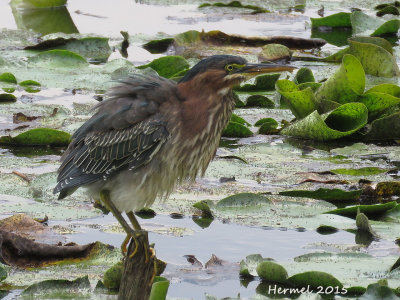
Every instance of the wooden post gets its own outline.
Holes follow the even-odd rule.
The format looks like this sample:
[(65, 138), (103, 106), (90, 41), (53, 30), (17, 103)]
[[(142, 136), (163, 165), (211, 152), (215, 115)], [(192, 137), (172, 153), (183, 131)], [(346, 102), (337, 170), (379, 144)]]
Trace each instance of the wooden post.
[[(148, 233), (144, 230), (135, 240), (131, 239), (125, 259), (124, 264), (124, 269), (119, 290), (118, 300), (145, 300), (149, 299), (150, 294), (155, 273), (155, 257), (150, 250), (148, 239)], [(137, 251), (131, 259), (130, 256), (135, 250), (136, 246), (135, 241), (138, 243), (138, 247)], [(146, 256), (145, 249), (148, 251), (147, 256), (148, 261), (146, 263)]]

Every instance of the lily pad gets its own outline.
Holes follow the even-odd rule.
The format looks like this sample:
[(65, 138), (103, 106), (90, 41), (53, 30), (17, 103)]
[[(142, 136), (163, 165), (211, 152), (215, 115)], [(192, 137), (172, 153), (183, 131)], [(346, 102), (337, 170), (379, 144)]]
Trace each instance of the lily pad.
[(150, 295), (149, 300), (165, 300), (166, 298), (169, 286), (169, 282), (166, 278), (158, 276), (154, 277)]
[(206, 201), (200, 201), (193, 204), (193, 207), (198, 209), (202, 212), (202, 216), (206, 218), (209, 218), (213, 217), (211, 210), (209, 206)]
[(2, 281), (6, 279), (7, 277), (7, 272), (3, 266), (0, 266), (0, 281)]
[(264, 261), (259, 264), (258, 265), (256, 270), (259, 277), (263, 280), (270, 282), (282, 283), (286, 283), (288, 276), (288, 274), (284, 267), (274, 262), (268, 261)]
[(67, 0), (12, 0), (11, 3), (14, 6), (20, 8), (43, 8), (56, 7), (63, 6), (66, 4)]
[(312, 70), (308, 68), (304, 67), (303, 67), (298, 70), (294, 79), (294, 81), (296, 84), (300, 84), (308, 82), (315, 82), (315, 79)]
[(353, 202), (359, 199), (362, 193), (362, 190), (348, 191), (343, 190), (339, 189), (332, 189), (320, 188), (314, 191), (302, 190), (283, 191), (279, 193), (280, 195), (294, 197), (304, 197), (313, 199), (324, 200), (334, 204), (336, 203)]
[(248, 126), (251, 124), (249, 123), (244, 119), (235, 114), (232, 114), (231, 117), (230, 122), (233, 122)]
[(316, 111), (313, 112), (303, 119), (296, 122), (284, 128), (281, 132), (281, 134), (286, 135), (317, 140), (322, 141), (338, 139), (352, 134), (366, 125), (368, 118), (368, 111), (364, 104), (360, 103), (347, 103), (328, 113), (321, 115)]
[(317, 271), (310, 271), (302, 273), (296, 274), (288, 278), (288, 282), (297, 287), (309, 287), (313, 289), (317, 289), (318, 287), (327, 288), (329, 287), (334, 289), (337, 288), (341, 289), (343, 286), (341, 282), (336, 278), (332, 275), (328, 273)]
[(244, 5), (239, 1), (232, 1), (228, 3), (215, 2), (217, 3), (205, 3), (200, 5), (199, 8), (207, 7), (211, 6), (216, 7), (224, 7), (239, 8), (250, 9), (254, 11), (254, 13), (265, 13), (270, 12), (270, 11), (264, 8), (252, 5)]
[(104, 273), (103, 283), (106, 288), (111, 289), (118, 290), (120, 285), (124, 267), (122, 262), (118, 262), (110, 268)]
[(276, 81), (280, 78), (280, 74), (267, 74), (265, 75), (257, 76), (255, 80), (255, 84), (245, 84), (241, 86), (235, 87), (234, 90), (240, 92), (265, 92), (274, 90)]
[(273, 108), (275, 107), (275, 103), (270, 99), (265, 96), (261, 95), (252, 95), (248, 97), (246, 101), (246, 107), (252, 107), (269, 108)]
[(17, 98), (12, 94), (4, 93), (0, 93), (0, 103), (5, 102), (16, 102)]
[(70, 134), (65, 132), (53, 129), (47, 128), (35, 128), (37, 129), (32, 129), (20, 134), (15, 137), (6, 136), (0, 137), (0, 144), (11, 145), (40, 145), (61, 146), (65, 146), (69, 144), (70, 140)]
[(0, 82), (4, 82), (8, 83), (17, 84), (17, 81), (15, 77), (12, 73), (7, 72), (5, 73), (0, 74)]
[(355, 219), (357, 215), (358, 210), (369, 218), (372, 219), (377, 218), (383, 215), (389, 210), (394, 208), (394, 207), (398, 204), (394, 201), (383, 204), (367, 205), (361, 205), (343, 208), (332, 210), (324, 213), (327, 214), (335, 214)]
[(260, 59), (266, 61), (272, 61), (285, 59), (286, 60), (290, 59), (291, 56), (291, 52), (289, 48), (283, 45), (279, 44), (269, 44), (262, 47), (262, 50), (259, 56)]
[(19, 85), (24, 88), (25, 91), (31, 93), (35, 93), (40, 91), (41, 89), (41, 85), (39, 82), (32, 80), (27, 80), (20, 82)]
[(168, 78), (174, 77), (177, 74), (189, 68), (189, 64), (186, 60), (186, 59), (181, 56), (165, 56), (167, 57), (162, 57), (154, 60), (150, 63), (145, 65), (139, 66), (138, 69), (144, 69), (148, 67), (149, 67), (156, 71), (160, 76)]
[(374, 17), (369, 16), (361, 11), (354, 11), (351, 15), (351, 23), (353, 28), (353, 32), (358, 35), (362, 34), (365, 35), (367, 34), (373, 36), (382, 36), (390, 34), (396, 34), (400, 27), (400, 20), (391, 20), (387, 21)]
[(393, 84), (388, 83), (384, 83), (384, 84), (377, 85), (371, 88), (367, 91), (366, 90), (365, 94), (373, 92), (375, 92), (387, 94), (397, 97), (400, 97), (400, 86)]
[(313, 91), (310, 87), (303, 90), (300, 90), (297, 85), (293, 82), (289, 80), (278, 80), (276, 83), (276, 90), (282, 95), (284, 100), (288, 105), (290, 109), (297, 119), (301, 119), (309, 115), (317, 109), (317, 106)]
[(400, 196), (400, 182), (398, 181), (392, 181), (388, 182), (379, 182), (376, 187), (376, 192), (378, 196), (386, 197), (395, 196)]
[(270, 200), (266, 197), (262, 195), (258, 194), (250, 193), (242, 193), (234, 195), (225, 198), (221, 200), (216, 203), (216, 208), (242, 207), (255, 206), (259, 206), (261, 205), (270, 203)]
[(333, 173), (336, 174), (348, 175), (353, 176), (368, 176), (381, 174), (387, 172), (387, 170), (385, 169), (380, 168), (376, 167), (362, 167), (364, 168), (353, 169), (349, 169), (345, 168), (329, 170)]
[(222, 135), (222, 136), (227, 137), (236, 137), (240, 138), (252, 136), (253, 134), (250, 129), (246, 127), (246, 126), (239, 123), (233, 122), (230, 121), (225, 129), (223, 130)]
[(384, 48), (372, 43), (368, 42), (364, 42), (353, 39), (349, 39), (350, 53), (356, 57), (361, 63), (366, 73), (371, 75), (383, 77), (391, 77), (398, 76), (400, 72), (399, 68), (397, 64), (394, 56)]
[(367, 134), (364, 137), (365, 140), (387, 140), (400, 139), (400, 112), (391, 115), (380, 118), (375, 120), (371, 123), (371, 127)]
[(322, 85), (317, 91), (315, 95), (318, 101), (321, 102), (325, 100), (331, 100), (342, 104), (356, 100), (364, 91), (365, 87), (365, 72), (359, 60), (354, 55), (346, 54), (343, 58), (340, 68), (325, 82)]
[(394, 5), (389, 5), (379, 10), (376, 14), (379, 17), (381, 17), (388, 14), (395, 15), (397, 16), (400, 15), (400, 10)]
[(386, 285), (384, 285), (377, 283), (373, 284), (368, 285), (366, 292), (361, 296), (357, 299), (362, 300), (373, 300), (377, 299), (384, 300), (396, 300), (400, 298)]
[(358, 101), (364, 104), (368, 108), (369, 114), (369, 119), (371, 120), (375, 119), (380, 116), (383, 112), (400, 104), (400, 98), (387, 94), (375, 92), (369, 92), (359, 97)]
[(157, 40), (153, 40), (148, 42), (142, 46), (142, 47), (148, 51), (153, 54), (158, 54), (166, 52), (169, 46), (174, 42), (174, 38), (165, 38), (163, 39)]
[(35, 56), (29, 58), (27, 63), (33, 64), (52, 69), (53, 68), (80, 68), (88, 65), (87, 61), (81, 56), (73, 52), (66, 50), (59, 50), (50, 50), (40, 53)]
[(277, 127), (278, 129), (278, 122), (275, 120), (271, 118), (264, 118), (256, 122), (255, 126), (260, 126), (259, 131), (257, 131), (261, 134), (274, 134), (278, 132)]
[(253, 254), (246, 256), (246, 259), (241, 261), (240, 264), (240, 273), (239, 271), (240, 276), (245, 277), (253, 277), (258, 275), (257, 272), (257, 266), (261, 263), (265, 261), (269, 261), (273, 260), (269, 258), (264, 258), (259, 254)]
[(87, 298), (90, 293), (90, 283), (87, 275), (83, 277), (72, 280), (47, 280), (37, 283), (33, 284), (27, 288), (22, 292), (22, 297), (30, 297), (35, 296), (35, 298), (40, 296), (44, 299), (53, 298), (58, 298), (62, 295), (68, 294), (77, 298)]
[(341, 12), (339, 13), (333, 14), (329, 16), (318, 18), (311, 18), (311, 25), (313, 28), (316, 27), (352, 27), (351, 19), (350, 18), (351, 14), (349, 13)]

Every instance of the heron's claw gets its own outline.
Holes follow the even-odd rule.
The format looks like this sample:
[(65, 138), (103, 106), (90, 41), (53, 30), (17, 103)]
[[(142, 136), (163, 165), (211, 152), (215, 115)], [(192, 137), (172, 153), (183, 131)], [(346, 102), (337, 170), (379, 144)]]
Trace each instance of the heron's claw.
[[(133, 251), (128, 257), (131, 259), (136, 255), (139, 249), (140, 243), (138, 239), (139, 236), (144, 233), (139, 231), (135, 231), (134, 234), (130, 235), (128, 234), (125, 238), (121, 246), (121, 249), (125, 257), (126, 254), (127, 256), (128, 249), (127, 251), (127, 246), (130, 240), (132, 239), (135, 244), (135, 247)], [(147, 249), (149, 248), (148, 247), (145, 242), (144, 244), (143, 242), (143, 248), (145, 256), (145, 263), (149, 263), (149, 251), (151, 254), (152, 258), (155, 254), (152, 248)]]

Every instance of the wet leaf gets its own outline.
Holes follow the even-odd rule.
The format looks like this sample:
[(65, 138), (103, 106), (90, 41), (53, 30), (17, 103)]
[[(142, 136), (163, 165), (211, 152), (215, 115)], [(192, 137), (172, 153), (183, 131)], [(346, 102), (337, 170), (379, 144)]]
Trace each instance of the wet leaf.
[(376, 192), (378, 196), (387, 197), (396, 196), (400, 196), (400, 182), (398, 181), (394, 181), (390, 182), (379, 182), (376, 187)]
[(369, 222), (368, 218), (365, 214), (358, 211), (357, 210), (356, 223), (356, 224), (358, 231), (362, 231), (369, 234), (373, 237), (377, 237), (377, 235), (373, 230)]
[(233, 114), (231, 116), (230, 122), (233, 122), (248, 126), (250, 125), (246, 120), (241, 117), (237, 116), (239, 115)]
[(336, 227), (335, 227), (327, 225), (320, 225), (316, 230), (318, 233), (324, 235), (333, 234), (339, 231), (338, 230)]
[(385, 169), (380, 168), (376, 167), (362, 167), (364, 168), (353, 169), (349, 169), (345, 168), (329, 170), (333, 173), (336, 174), (348, 175), (353, 176), (368, 176), (375, 175), (387, 172), (387, 170)]
[(151, 68), (156, 71), (159, 75), (163, 77), (170, 78), (175, 76), (179, 73), (189, 68), (189, 64), (186, 60), (186, 59), (181, 56), (165, 56), (167, 57), (162, 57), (154, 60), (150, 63), (145, 65), (139, 66), (138, 69), (144, 69), (148, 67)]
[(273, 260), (269, 258), (264, 258), (259, 254), (253, 254), (246, 256), (245, 260), (240, 261), (240, 273), (239, 271), (240, 276), (245, 277), (253, 277), (258, 275), (256, 270), (258, 265), (263, 262), (265, 261), (269, 261)]
[(4, 82), (9, 83), (17, 84), (17, 81), (15, 77), (12, 73), (7, 72), (5, 73), (0, 74), (0, 82)]
[(273, 108), (275, 107), (275, 103), (270, 99), (262, 95), (251, 95), (253, 96), (249, 96), (246, 101), (246, 107), (252, 107), (269, 108)]
[[(16, 0), (11, 2), (12, 11), (16, 24), (19, 29), (26, 29), (45, 35), (53, 33), (58, 33), (60, 32), (68, 34), (73, 33), (78, 33), (78, 30), (74, 23), (68, 10), (65, 6), (57, 7), (52, 7), (49, 9), (34, 8), (32, 9), (20, 9), (18, 4), (13, 6), (13, 2), (21, 2), (20, 0)], [(59, 0), (64, 1), (66, 0)]]
[(104, 274), (103, 283), (106, 288), (114, 290), (118, 290), (120, 285), (124, 266), (122, 262), (118, 262), (107, 270)]
[(195, 202), (197, 203), (193, 204), (193, 207), (198, 209), (202, 212), (202, 216), (206, 218), (213, 218), (213, 216), (210, 208), (206, 201), (202, 200), (204, 201)]
[(270, 124), (271, 127), (276, 128), (278, 127), (278, 123), (275, 119), (271, 118), (263, 118), (259, 120), (254, 124), (254, 126), (259, 127), (262, 125), (266, 123)]
[(360, 103), (349, 103), (343, 105), (328, 113), (321, 115), (316, 111), (313, 112), (303, 119), (296, 122), (284, 128), (280, 134), (323, 141), (338, 139), (352, 134), (366, 125), (368, 118), (368, 111), (364, 104)]
[(245, 84), (241, 86), (235, 87), (234, 90), (240, 92), (264, 92), (271, 91), (275, 89), (275, 82), (279, 79), (280, 75), (281, 74), (267, 74), (265, 75), (257, 76), (255, 80), (255, 84)]
[(374, 283), (376, 284), (372, 284), (368, 285), (366, 292), (361, 296), (357, 299), (362, 300), (373, 300), (377, 299), (384, 300), (397, 300), (398, 298), (394, 293), (388, 286), (382, 285), (378, 283)]
[(353, 33), (358, 35), (363, 34), (363, 35), (368, 34), (372, 36), (383, 36), (389, 34), (395, 34), (398, 32), (400, 25), (400, 20), (391, 20), (387, 21), (374, 17), (369, 16), (361, 11), (356, 11), (351, 14), (351, 21), (353, 29)]
[(326, 81), (322, 85), (316, 92), (315, 95), (319, 103), (325, 100), (329, 100), (344, 104), (356, 100), (364, 92), (365, 86), (365, 75), (364, 70), (359, 60), (354, 55), (346, 54), (343, 58), (340, 68)]
[(65, 132), (53, 129), (47, 128), (35, 128), (20, 134), (15, 137), (6, 136), (0, 137), (0, 144), (7, 145), (42, 145), (61, 146), (65, 146), (69, 144), (70, 140), (70, 134)]
[(78, 38), (65, 36), (59, 37), (54, 37), (54, 39), (52, 34), (51, 36), (47, 36), (43, 41), (35, 45), (31, 46), (25, 47), (26, 50), (41, 50), (62, 49), (70, 51), (75, 53), (90, 60), (100, 61), (105, 62), (108, 58), (112, 51), (108, 43), (109, 39), (101, 37), (90, 37)]
[(15, 96), (12, 94), (0, 93), (0, 103), (5, 102), (16, 102), (17, 100), (16, 96)]
[(367, 91), (364, 93), (366, 94), (374, 92), (379, 93), (387, 94), (391, 95), (395, 97), (400, 97), (400, 86), (393, 84), (388, 83), (384, 83), (384, 84), (377, 85), (371, 88)]
[(324, 200), (334, 204), (338, 204), (347, 202), (351, 203), (359, 199), (363, 191), (362, 190), (348, 191), (343, 190), (339, 189), (332, 189), (320, 188), (314, 191), (302, 190), (283, 191), (279, 193), (280, 195), (294, 197), (304, 197), (313, 199)]
[(352, 24), (350, 18), (351, 14), (350, 13), (340, 12), (341, 13), (332, 14), (332, 15), (320, 18), (311, 18), (311, 23), (312, 27), (352, 27)]
[(280, 60), (284, 59), (289, 60), (292, 54), (289, 48), (283, 45), (279, 44), (270, 44), (263, 46), (260, 54), (259, 55), (259, 59), (265, 61), (271, 61)]
[(300, 84), (310, 82), (315, 82), (315, 79), (312, 70), (306, 67), (303, 67), (298, 70), (294, 79), (294, 81), (297, 85)]
[(337, 209), (326, 212), (323, 214), (335, 214), (355, 219), (357, 215), (358, 210), (362, 213), (366, 215), (367, 217), (372, 219), (380, 217), (386, 214), (386, 212), (394, 208), (397, 204), (394, 200), (393, 202), (389, 202), (384, 204), (366, 205), (361, 205)]
[(52, 299), (63, 298), (62, 295), (66, 295), (81, 299), (88, 299), (90, 296), (90, 283), (87, 275), (83, 277), (72, 280), (47, 280), (43, 281), (33, 284), (27, 288), (21, 293), (24, 298), (33, 297), (36, 299)]
[(0, 266), (0, 281), (2, 281), (6, 279), (7, 277), (7, 272), (3, 266)]
[(341, 288), (343, 287), (342, 283), (336, 278), (332, 275), (328, 273), (316, 271), (307, 272), (296, 274), (288, 278), (288, 282), (297, 287), (306, 287), (310, 286), (310, 288), (316, 289), (319, 287), (327, 288), (325, 287), (331, 287), (335, 289), (336, 287)]
[(368, 108), (369, 114), (369, 119), (375, 119), (387, 110), (396, 106), (400, 105), (400, 98), (387, 94), (375, 92), (370, 92), (359, 97), (358, 101), (364, 104)]
[(28, 59), (28, 63), (31, 65), (37, 65), (41, 67), (45, 67), (50, 69), (65, 68), (81, 68), (87, 66), (88, 64), (85, 58), (73, 52), (66, 50), (61, 50), (58, 49), (54, 50), (50, 50), (42, 52)]
[(314, 94), (311, 88), (307, 88), (303, 90), (299, 90), (298, 86), (294, 82), (287, 80), (278, 80), (276, 83), (276, 90), (282, 95), (284, 100), (288, 105), (293, 114), (299, 119), (301, 119), (309, 115), (317, 109), (317, 106)]
[(340, 47), (344, 46), (348, 44), (347, 40), (352, 36), (352, 32), (351, 28), (347, 27), (345, 28), (337, 27), (339, 28), (334, 27), (336, 28), (330, 28), (330, 30), (326, 31), (324, 30), (322, 31), (317, 28), (312, 28), (311, 31), (311, 37), (314, 38), (318, 38), (322, 39), (326, 41), (330, 44)]
[(222, 135), (222, 136), (227, 137), (236, 137), (240, 138), (252, 136), (253, 134), (250, 129), (249, 130), (246, 126), (239, 123), (234, 122), (230, 121), (225, 129), (223, 130)]
[(252, 5), (244, 5), (239, 1), (232, 1), (228, 3), (215, 2), (217, 3), (205, 3), (200, 5), (199, 8), (207, 7), (211, 6), (218, 7), (226, 7), (237, 8), (250, 9), (254, 11), (253, 13), (265, 13), (270, 12), (270, 11), (264, 8)]
[(166, 298), (170, 282), (165, 278), (159, 276), (155, 276), (153, 280), (153, 283), (150, 295), (149, 300), (165, 300)]
[(400, 112), (388, 116), (384, 116), (378, 119), (374, 120), (371, 124), (370, 130), (367, 133), (363, 138), (366, 140), (389, 140), (400, 139)]
[(264, 261), (259, 264), (258, 265), (256, 270), (259, 277), (263, 280), (270, 282), (282, 283), (286, 283), (287, 282), (288, 274), (284, 267), (274, 262), (268, 261)]
[(157, 40), (153, 40), (148, 42), (142, 46), (143, 48), (147, 50), (151, 53), (154, 54), (158, 54), (166, 52), (169, 46), (174, 42), (174, 38), (163, 38), (165, 39)]
[(389, 5), (379, 10), (376, 14), (379, 17), (381, 17), (388, 14), (395, 15), (397, 16), (400, 15), (400, 11), (396, 6), (392, 5)]
[(375, 76), (386, 77), (392, 77), (400, 75), (400, 71), (394, 56), (384, 48), (370, 42), (364, 42), (361, 40), (357, 41), (356, 39), (349, 39), (350, 53), (356, 57), (360, 62), (364, 69), (365, 73)]
[(66, 4), (67, 0), (12, 0), (11, 3), (14, 6), (20, 8), (45, 8), (63, 6)]
[[(258, 133), (263, 134), (275, 134), (279, 132), (279, 130), (277, 130), (278, 124), (274, 119), (270, 118), (265, 118), (260, 120), (255, 124), (259, 123), (258, 127), (259, 125), (260, 127)], [(258, 122), (262, 121), (262, 123), (261, 124)]]
[(258, 206), (264, 204), (270, 203), (270, 200), (266, 197), (262, 195), (258, 194), (248, 193), (241, 193), (239, 194), (233, 195), (225, 198), (217, 202), (216, 205), (217, 208), (242, 207), (247, 206)]

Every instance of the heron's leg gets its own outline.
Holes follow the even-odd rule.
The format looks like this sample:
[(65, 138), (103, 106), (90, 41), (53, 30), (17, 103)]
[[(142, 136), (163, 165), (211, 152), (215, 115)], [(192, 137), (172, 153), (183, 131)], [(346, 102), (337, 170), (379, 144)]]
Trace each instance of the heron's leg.
[[(135, 231), (140, 232), (142, 231), (142, 229), (133, 212), (131, 211), (126, 213)], [(145, 256), (145, 261), (146, 263), (149, 261), (148, 252), (149, 250), (146, 244), (143, 244)], [(130, 257), (133, 257), (137, 250), (137, 242), (136, 244), (136, 248), (134, 252), (134, 253), (131, 254)]]
[(126, 247), (131, 237), (134, 237), (136, 234), (134, 230), (130, 227), (122, 215), (115, 206), (113, 202), (112, 202), (110, 198), (110, 194), (108, 190), (103, 190), (100, 192), (100, 196), (101, 200), (105, 206), (109, 209), (121, 225), (126, 233), (127, 233), (127, 236), (121, 246), (123, 253), (126, 253), (127, 251)]

